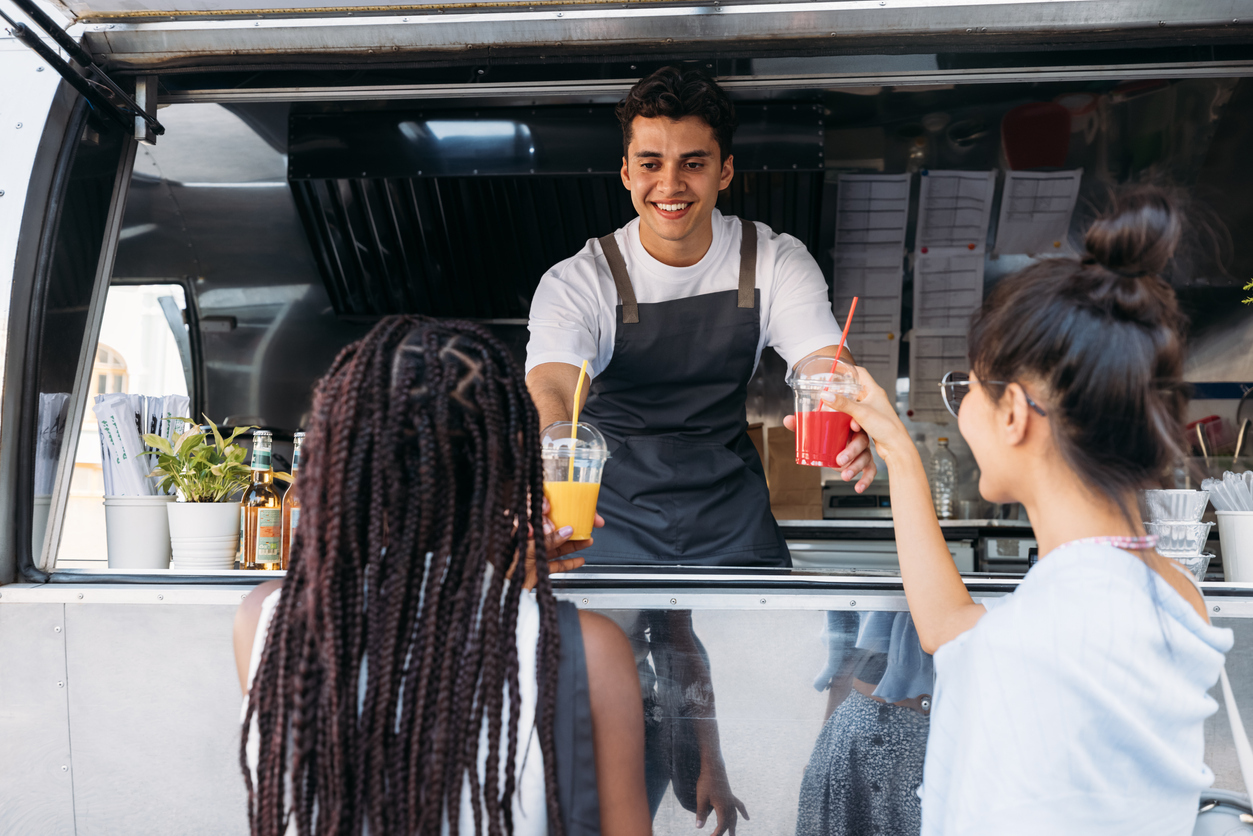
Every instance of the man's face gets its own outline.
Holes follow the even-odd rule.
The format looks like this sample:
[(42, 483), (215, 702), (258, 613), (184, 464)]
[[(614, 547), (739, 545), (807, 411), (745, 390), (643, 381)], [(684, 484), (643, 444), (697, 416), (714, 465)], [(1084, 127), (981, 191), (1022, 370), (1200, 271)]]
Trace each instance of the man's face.
[(621, 173), (624, 185), (630, 190), (633, 204), (647, 230), (658, 238), (675, 243), (712, 233), (709, 221), (720, 191), (729, 185), (733, 175), (733, 157), (720, 162), (719, 147), (712, 128), (701, 117), (689, 116), (679, 119), (636, 117), (633, 122), (631, 139)]

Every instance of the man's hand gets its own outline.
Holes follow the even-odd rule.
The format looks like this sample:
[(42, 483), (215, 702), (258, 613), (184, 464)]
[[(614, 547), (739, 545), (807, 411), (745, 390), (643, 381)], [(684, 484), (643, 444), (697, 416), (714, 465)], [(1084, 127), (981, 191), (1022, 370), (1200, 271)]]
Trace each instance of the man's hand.
[(712, 764), (702, 763), (696, 789), (697, 818), (696, 828), (703, 828), (711, 810), (717, 814), (717, 825), (711, 836), (734, 835), (739, 814), (743, 815), (746, 821), (750, 818), (744, 805), (731, 791), (725, 769), (720, 760)]
[[(877, 467), (870, 449), (870, 437), (854, 418), (850, 423), (852, 434), (846, 448), (837, 458), (842, 468), (840, 477), (846, 482), (850, 481), (860, 473), (861, 477), (855, 486), (856, 493), (862, 493), (869, 487), (877, 472)], [(784, 425), (788, 430), (796, 431), (795, 415), (787, 415), (784, 419)]]

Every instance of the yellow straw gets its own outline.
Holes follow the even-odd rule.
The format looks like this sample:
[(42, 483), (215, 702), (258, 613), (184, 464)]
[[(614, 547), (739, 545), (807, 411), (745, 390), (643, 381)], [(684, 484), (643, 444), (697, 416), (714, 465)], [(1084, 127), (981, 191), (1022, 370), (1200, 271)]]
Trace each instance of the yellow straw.
[(572, 438), (571, 455), (569, 465), (569, 472), (568, 481), (574, 482), (574, 448), (577, 443), (577, 436), (578, 422), (581, 400), (581, 392), (586, 371), (589, 361), (585, 359), (582, 363), (580, 370), (573, 403)]

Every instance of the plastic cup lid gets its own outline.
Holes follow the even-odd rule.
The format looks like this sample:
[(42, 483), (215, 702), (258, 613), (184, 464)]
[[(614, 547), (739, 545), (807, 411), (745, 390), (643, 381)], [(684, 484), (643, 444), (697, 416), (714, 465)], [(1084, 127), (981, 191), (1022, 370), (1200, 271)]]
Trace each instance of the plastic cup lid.
[(550, 424), (541, 434), (542, 455), (546, 457), (556, 457), (601, 460), (609, 458), (608, 445), (603, 435), (592, 425), (582, 421), (578, 422), (577, 433), (572, 438), (573, 422), (561, 421)]
[(833, 357), (817, 355), (804, 359), (788, 373), (787, 382), (794, 389), (810, 391), (824, 389), (846, 395), (858, 395), (864, 389), (858, 381), (857, 368), (842, 360), (836, 362), (833, 369)]

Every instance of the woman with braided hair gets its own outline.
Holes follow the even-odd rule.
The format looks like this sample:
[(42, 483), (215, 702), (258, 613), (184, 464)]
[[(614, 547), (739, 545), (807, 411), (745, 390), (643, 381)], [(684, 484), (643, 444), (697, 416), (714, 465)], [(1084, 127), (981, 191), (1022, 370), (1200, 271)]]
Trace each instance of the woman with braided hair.
[(549, 574), (579, 565), (582, 559), (547, 560), (568, 551), (561, 538), (530, 539), (543, 511), (538, 419), (519, 370), (504, 346), (479, 325), (415, 317), (389, 317), (340, 354), (317, 387), (300, 484), (303, 511), (286, 580), (259, 586), (241, 606), (235, 629), (235, 649), (245, 694), (241, 754), (252, 834), (420, 834), (424, 836), (645, 836), (651, 829), (644, 786), (642, 707), (631, 647), (614, 623), (555, 600)]

